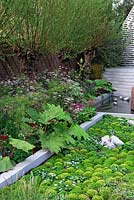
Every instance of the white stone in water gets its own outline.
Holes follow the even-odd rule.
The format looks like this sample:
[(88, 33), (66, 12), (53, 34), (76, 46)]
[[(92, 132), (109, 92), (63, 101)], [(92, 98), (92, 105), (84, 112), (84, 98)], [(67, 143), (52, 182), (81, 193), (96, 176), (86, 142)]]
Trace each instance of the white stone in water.
[(117, 137), (113, 135), (112, 137), (111, 135), (111, 142), (117, 146), (123, 145), (124, 143)]
[(113, 105), (118, 105), (118, 103), (117, 102), (113, 102)]
[(122, 100), (124, 98), (121, 96), (118, 98)]
[(114, 98), (113, 101), (116, 102), (119, 100), (116, 98)]
[(129, 101), (129, 97), (124, 97), (123, 100), (125, 101)]

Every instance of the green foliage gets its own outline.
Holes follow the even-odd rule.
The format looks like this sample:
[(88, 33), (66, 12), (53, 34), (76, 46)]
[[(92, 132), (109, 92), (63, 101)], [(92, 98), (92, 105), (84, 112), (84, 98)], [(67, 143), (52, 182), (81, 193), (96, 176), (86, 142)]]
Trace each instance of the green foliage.
[(75, 139), (79, 140), (83, 139), (87, 139), (88, 135), (86, 133), (80, 126), (73, 124), (71, 119), (68, 113), (64, 112), (62, 108), (58, 106), (48, 104), (45, 106), (43, 106), (43, 111), (38, 113), (32, 109), (29, 109), (28, 112), (29, 118), (25, 118), (24, 121), (30, 126), (31, 126), (32, 131), (36, 131), (39, 135), (39, 139), (41, 143), (42, 148), (47, 148), (52, 152), (58, 153), (62, 148), (70, 146), (75, 144)]
[[(113, 199), (133, 199), (134, 197), (133, 191), (134, 183), (134, 162), (133, 157), (134, 151), (126, 148), (128, 140), (132, 142), (133, 140), (133, 135), (134, 127), (130, 125), (126, 119), (114, 117), (107, 115), (99, 122), (88, 130), (89, 138), (83, 142), (83, 139), (80, 144), (75, 146), (70, 150), (65, 149), (60, 153), (50, 158), (47, 162), (40, 166), (34, 169), (28, 174), (25, 177), (27, 181), (24, 188), (23, 184), (24, 178), (11, 186), (0, 191), (0, 198), (3, 191), (3, 200), (9, 192), (14, 196), (16, 190), (25, 200), (23, 194), (25, 193), (30, 198), (25, 189), (29, 190), (31, 188), (33, 192), (34, 187), (39, 199), (42, 197), (49, 199), (49, 198), (53, 200), (55, 198), (60, 200), (69, 198), (69, 199), (73, 198), (78, 200), (83, 199), (108, 200)], [(99, 149), (96, 148), (101, 137), (107, 134), (111, 134), (113, 133), (118, 136), (125, 144), (124, 146), (116, 148), (112, 150), (102, 147)], [(33, 186), (29, 187), (30, 180), (33, 180), (32, 185)], [(97, 139), (96, 146), (94, 142), (93, 144), (93, 139)], [(32, 199), (33, 197), (30, 191), (29, 192)], [(21, 186), (21, 192), (19, 191)]]
[(104, 79), (96, 79), (95, 81), (89, 80), (86, 82), (89, 84), (87, 88), (87, 90), (90, 89), (90, 93), (95, 96), (98, 96), (104, 93), (112, 93), (113, 91), (112, 83), (107, 81)]
[[(17, 162), (22, 161), (23, 156), (24, 158), (28, 156), (29, 151), (33, 149), (35, 146), (25, 141), (18, 139), (17, 139), (10, 137), (9, 139), (8, 135), (0, 135), (0, 147), (1, 145), (0, 152), (1, 156), (0, 163), (1, 169), (0, 167), (0, 172), (2, 172), (7, 171), (7, 170), (12, 168), (13, 166), (12, 162), (15, 161)], [(19, 158), (17, 158), (17, 153), (20, 153), (19, 154)], [(22, 151), (17, 152), (19, 151), (17, 150), (21, 150)]]
[(6, 157), (2, 158), (1, 156), (0, 161), (0, 172), (2, 172), (7, 171), (13, 167), (13, 165), (9, 157)]
[(33, 149), (35, 146), (25, 141), (19, 139), (11, 138), (9, 140), (9, 144), (10, 144), (14, 147), (18, 149), (20, 149), (26, 152), (28, 152), (28, 151)]
[(76, 113), (74, 117), (74, 118), (77, 122), (82, 123), (87, 121), (91, 121), (90, 120), (96, 113), (96, 109), (95, 108), (90, 106), (91, 107), (87, 107), (83, 108), (83, 110), (79, 112)]
[(118, 19), (114, 12), (112, 8), (112, 0), (94, 0), (90, 1), (86, 0), (84, 1), (78, 0), (74, 1), (70, 0), (58, 0), (54, 1), (40, 0), (22, 0), (9, 0), (7, 1), (1, 0), (0, 5), (1, 12), (0, 23), (0, 28), (1, 32), (0, 43), (6, 43), (11, 46), (16, 47), (33, 52), (51, 52), (49, 53), (62, 52), (66, 57), (70, 57), (93, 47), (99, 47), (109, 43), (109, 41), (114, 40), (118, 36), (120, 24), (117, 23)]

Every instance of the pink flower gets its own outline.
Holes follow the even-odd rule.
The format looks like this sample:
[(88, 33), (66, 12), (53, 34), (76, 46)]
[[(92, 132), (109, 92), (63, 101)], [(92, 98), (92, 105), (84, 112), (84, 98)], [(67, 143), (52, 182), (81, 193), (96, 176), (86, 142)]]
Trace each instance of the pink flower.
[(79, 103), (73, 103), (70, 105), (73, 109), (73, 112), (78, 112), (82, 111), (85, 106), (83, 104)]

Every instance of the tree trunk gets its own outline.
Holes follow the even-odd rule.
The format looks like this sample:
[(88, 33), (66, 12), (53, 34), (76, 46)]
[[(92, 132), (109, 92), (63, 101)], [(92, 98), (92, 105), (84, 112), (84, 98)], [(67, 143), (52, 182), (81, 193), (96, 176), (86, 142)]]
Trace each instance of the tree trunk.
[(84, 57), (83, 72), (84, 73), (83, 76), (87, 79), (91, 78), (90, 77), (91, 71), (91, 65), (93, 58), (94, 60), (95, 54), (96, 49), (93, 47), (90, 49), (85, 51), (84, 53)]

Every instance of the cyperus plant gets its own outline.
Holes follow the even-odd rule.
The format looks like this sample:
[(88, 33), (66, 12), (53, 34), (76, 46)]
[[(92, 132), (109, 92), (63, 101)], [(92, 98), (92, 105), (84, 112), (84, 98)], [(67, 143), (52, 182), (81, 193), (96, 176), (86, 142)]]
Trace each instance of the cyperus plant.
[(27, 112), (29, 117), (24, 119), (24, 121), (26, 125), (25, 127), (29, 129), (29, 125), (32, 131), (33, 132), (37, 132), (39, 136), (39, 140), (42, 148), (47, 148), (52, 152), (58, 153), (62, 148), (66, 148), (70, 147), (75, 144), (76, 140), (86, 139), (88, 138), (88, 134), (78, 125), (73, 123), (71, 118), (68, 113), (64, 112), (62, 108), (58, 106), (48, 104), (44, 106), (43, 105), (43, 110), (42, 112), (38, 112), (30, 108)]

